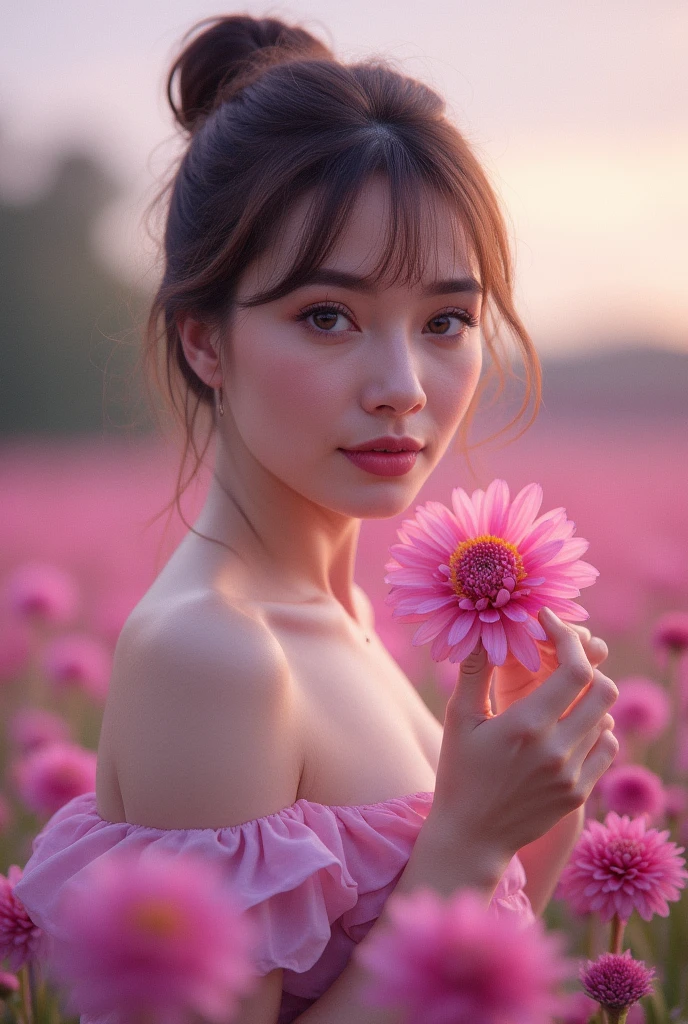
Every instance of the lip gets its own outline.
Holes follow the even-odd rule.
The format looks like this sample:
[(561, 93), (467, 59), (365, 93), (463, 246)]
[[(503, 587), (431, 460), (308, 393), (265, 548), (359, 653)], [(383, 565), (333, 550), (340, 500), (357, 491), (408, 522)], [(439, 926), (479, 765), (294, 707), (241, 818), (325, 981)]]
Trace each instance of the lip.
[(421, 442), (411, 437), (404, 436), (400, 438), (389, 435), (365, 442), (360, 445), (349, 448), (340, 449), (345, 452), (369, 452), (375, 449), (387, 449), (387, 453), (412, 452), (419, 452), (424, 446)]

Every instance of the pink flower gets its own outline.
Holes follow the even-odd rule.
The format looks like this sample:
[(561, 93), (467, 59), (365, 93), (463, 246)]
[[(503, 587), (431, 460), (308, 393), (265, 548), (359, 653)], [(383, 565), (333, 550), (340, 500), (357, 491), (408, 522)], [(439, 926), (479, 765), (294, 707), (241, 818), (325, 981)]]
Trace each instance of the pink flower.
[(609, 811), (603, 824), (589, 818), (559, 879), (556, 896), (565, 899), (578, 914), (598, 913), (603, 921), (610, 921), (615, 914), (625, 923), (635, 908), (646, 922), (656, 913), (665, 918), (670, 913), (666, 900), (678, 900), (688, 874), (685, 870), (685, 860), (678, 855), (685, 849), (668, 840), (669, 831), (647, 830), (644, 816), (634, 819)]
[(18, 794), (28, 808), (40, 815), (51, 815), (75, 796), (95, 790), (97, 754), (72, 743), (56, 742), (42, 746), (22, 759), (13, 763), (11, 769), (12, 778)]
[(68, 742), (71, 738), (70, 727), (67, 721), (57, 714), (40, 708), (24, 707), (16, 711), (11, 717), (8, 724), (8, 737), (21, 755), (25, 755), (49, 743), (56, 742)]
[(56, 689), (74, 688), (100, 700), (106, 700), (112, 666), (112, 654), (100, 640), (81, 633), (73, 633), (55, 638), (46, 645), (42, 657), (42, 666), (47, 677)]
[(541, 658), (534, 639), (547, 640), (547, 635), (535, 616), (546, 605), (564, 620), (579, 621), (589, 617), (584, 608), (571, 599), (595, 581), (599, 571), (578, 557), (589, 548), (587, 540), (571, 538), (576, 525), (566, 517), (564, 508), (556, 508), (536, 519), (544, 493), (536, 482), (521, 489), (511, 504), (507, 482), (495, 478), (485, 492), (476, 489), (471, 497), (459, 487), (452, 491), (453, 512), (437, 501), (417, 507), (415, 520), (405, 520), (397, 534), (401, 542), (392, 546), (385, 581), (392, 586), (385, 602), (394, 607), (393, 617), (403, 622), (423, 622), (413, 637), (413, 645), (432, 642), (431, 655), (435, 661), (461, 662), (481, 639), (491, 664), (503, 665), (509, 649), (526, 668), (537, 672)]
[(36, 562), (30, 562), (22, 565), (13, 572), (7, 585), (7, 596), (10, 606), (15, 613), (28, 619), (34, 619), (53, 624), (64, 624), (72, 620), (77, 610), (79, 597), (75, 582), (70, 575), (53, 565)]
[(673, 816), (680, 818), (688, 809), (688, 789), (685, 785), (677, 784), (665, 787), (665, 813), (669, 816)]
[(688, 613), (678, 611), (667, 613), (661, 616), (655, 624), (652, 634), (651, 642), (656, 651), (660, 663), (665, 667), (667, 660), (667, 652), (672, 652), (680, 654), (688, 650)]
[(656, 739), (664, 730), (669, 722), (670, 712), (670, 701), (665, 689), (657, 683), (648, 678), (634, 676), (617, 680), (619, 695), (614, 706), (613, 716), (615, 721), (615, 732), (638, 736), (648, 741)]
[(607, 808), (621, 815), (625, 814), (634, 817), (646, 813), (652, 821), (663, 815), (666, 800), (663, 782), (660, 777), (642, 765), (629, 764), (610, 767), (600, 781), (602, 795)]
[(6, 682), (17, 678), (27, 669), (30, 653), (30, 630), (24, 621), (14, 618), (7, 618), (0, 621), (0, 682)]
[(626, 950), (623, 954), (603, 953), (595, 962), (588, 960), (586, 965), (580, 967), (580, 977), (585, 990), (594, 1000), (605, 1008), (617, 1009), (625, 1009), (653, 991), (652, 980), (655, 974), (655, 967), (648, 968), (643, 961), (636, 960), (631, 957), (630, 950)]
[(0, 970), (0, 999), (5, 999), (10, 996), (19, 991), (20, 986), (19, 979), (14, 975), (8, 972)]
[(144, 859), (131, 852), (92, 862), (79, 877), (64, 888), (60, 903), (61, 933), (54, 947), (49, 966), (54, 981), (67, 989), (68, 1011), (90, 1015), (116, 1013), (126, 1023), (142, 1012), (165, 1024), (185, 1024), (191, 1011), (219, 1024), (233, 1018), (238, 998), (254, 989), (256, 976), (251, 952), (257, 935), (252, 921), (239, 912), (232, 893), (218, 868), (192, 855), (175, 855), (149, 852)]
[(409, 1021), (427, 1024), (495, 1024), (507, 1020), (514, 1024), (549, 1024), (552, 1015), (569, 1009), (570, 999), (556, 994), (557, 983), (570, 976), (575, 968), (562, 954), (564, 938), (560, 933), (546, 933), (540, 918), (525, 926), (522, 920), (495, 916), (471, 889), (459, 890), (446, 902), (432, 890), (425, 887), (408, 895), (394, 894), (387, 901), (391, 927), (355, 949), (353, 955), (373, 976), (360, 996), (374, 1006), (401, 1006)]
[(14, 887), (24, 872), (18, 865), (10, 865), (7, 876), (0, 875), (0, 961), (7, 959), (11, 969), (17, 972), (28, 959), (38, 958), (44, 955), (47, 949), (44, 934), (30, 919), (23, 905), (13, 894)]

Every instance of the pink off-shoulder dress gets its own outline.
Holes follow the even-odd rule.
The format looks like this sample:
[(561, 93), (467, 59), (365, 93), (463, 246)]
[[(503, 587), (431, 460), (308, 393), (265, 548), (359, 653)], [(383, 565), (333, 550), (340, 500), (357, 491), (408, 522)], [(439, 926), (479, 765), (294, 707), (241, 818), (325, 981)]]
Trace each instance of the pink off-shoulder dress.
[[(291, 1022), (329, 988), (345, 967), (356, 944), (362, 940), (375, 922), (404, 869), (417, 836), (432, 805), (433, 792), (423, 791), (374, 803), (358, 805), (325, 805), (302, 798), (277, 812), (225, 828), (165, 829), (102, 819), (96, 811), (96, 792), (79, 795), (57, 810), (33, 841), (32, 853), (14, 890), (36, 925), (54, 937), (58, 920), (56, 910), (63, 887), (93, 862), (121, 849), (137, 853), (153, 845), (163, 852), (198, 854), (220, 866), (242, 911), (252, 907), (261, 937), (256, 968), (261, 976), (280, 966), (284, 972), (279, 1024)], [(535, 919), (524, 887), (527, 878), (517, 854), (511, 860), (494, 893), (490, 908), (495, 915), (516, 914), (527, 923)], [(108, 1024), (107, 1019), (81, 1016), (81, 1024)]]

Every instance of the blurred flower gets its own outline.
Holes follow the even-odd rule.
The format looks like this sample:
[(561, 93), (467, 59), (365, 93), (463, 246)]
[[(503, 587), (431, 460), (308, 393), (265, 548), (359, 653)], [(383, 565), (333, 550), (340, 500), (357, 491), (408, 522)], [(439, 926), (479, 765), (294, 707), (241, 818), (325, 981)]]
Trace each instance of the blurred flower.
[(8, 972), (0, 970), (0, 999), (5, 999), (9, 996), (18, 991), (20, 987), (19, 979), (14, 975)]
[(437, 501), (418, 507), (414, 520), (404, 520), (397, 536), (401, 542), (392, 546), (385, 581), (392, 586), (385, 602), (394, 607), (393, 617), (403, 622), (423, 622), (413, 637), (413, 645), (432, 642), (431, 657), (436, 661), (462, 662), (481, 638), (491, 664), (502, 665), (509, 649), (526, 668), (537, 672), (541, 657), (533, 638), (547, 640), (547, 635), (535, 616), (545, 604), (564, 620), (577, 621), (589, 617), (584, 608), (571, 599), (594, 582), (599, 570), (578, 558), (588, 548), (588, 541), (570, 538), (576, 526), (559, 507), (535, 519), (542, 502), (543, 490), (536, 482), (521, 489), (511, 504), (507, 482), (495, 478), (485, 492), (476, 489), (471, 497), (459, 487), (452, 491), (453, 512)]
[(14, 820), (14, 815), (11, 807), (9, 803), (2, 793), (0, 793), (0, 836), (5, 833)]
[(0, 622), (0, 682), (6, 682), (14, 679), (23, 674), (27, 667), (30, 655), (30, 631), (27, 625), (23, 620), (14, 618), (3, 618)]
[(446, 902), (432, 890), (425, 888), (408, 895), (392, 895), (387, 902), (391, 927), (354, 950), (354, 956), (373, 976), (360, 996), (374, 1006), (400, 1006), (410, 1021), (426, 1024), (495, 1024), (507, 1020), (516, 1024), (550, 1024), (552, 1014), (568, 1011), (571, 999), (555, 992), (559, 982), (571, 976), (576, 966), (563, 956), (563, 935), (546, 932), (540, 918), (525, 927), (522, 920), (495, 916), (469, 888), (458, 891)]
[(652, 634), (651, 641), (662, 667), (666, 667), (668, 653), (672, 652), (680, 654), (688, 650), (688, 613), (677, 611), (664, 614), (655, 624)]
[(46, 646), (42, 655), (42, 666), (47, 677), (56, 689), (72, 688), (79, 689), (90, 696), (104, 701), (107, 695), (112, 665), (112, 654), (100, 640), (85, 634), (74, 633), (53, 638)]
[(601, 791), (607, 809), (621, 815), (625, 814), (634, 817), (645, 813), (653, 821), (663, 814), (666, 800), (663, 781), (660, 777), (642, 765), (630, 764), (611, 767), (600, 779)]
[(53, 980), (67, 988), (68, 1011), (95, 1016), (115, 1012), (125, 1021), (142, 1012), (166, 1024), (186, 1024), (190, 1010), (218, 1024), (222, 1024), (234, 1014), (238, 998), (255, 989), (256, 975), (251, 953), (257, 934), (252, 921), (238, 911), (233, 895), (217, 867), (190, 855), (181, 856), (148, 851), (145, 860), (130, 853), (94, 861), (62, 892), (60, 906), (61, 933), (49, 965)]
[(665, 812), (667, 816), (682, 817), (688, 809), (688, 788), (684, 785), (678, 784), (670, 785), (665, 788)]
[(669, 831), (647, 830), (644, 816), (632, 820), (627, 816), (620, 817), (613, 811), (609, 811), (603, 824), (589, 818), (559, 879), (555, 895), (567, 901), (578, 914), (598, 913), (602, 921), (609, 922), (616, 913), (623, 922), (628, 921), (634, 908), (646, 922), (656, 913), (665, 918), (670, 913), (666, 900), (678, 900), (688, 874), (685, 870), (685, 859), (679, 856), (683, 848), (668, 840)]
[(619, 695), (614, 705), (613, 714), (615, 725), (615, 732), (638, 736), (648, 741), (653, 740), (661, 734), (668, 724), (670, 715), (670, 701), (665, 689), (653, 680), (644, 677), (634, 676), (619, 679), (617, 683)]
[(72, 577), (54, 565), (35, 562), (28, 562), (18, 567), (11, 575), (7, 584), (6, 594), (11, 608), (16, 614), (31, 620), (38, 620), (53, 624), (65, 624), (72, 620), (77, 610), (79, 597), (76, 585)]
[(40, 815), (51, 815), (71, 799), (83, 793), (95, 791), (97, 754), (72, 743), (54, 742), (41, 747), (11, 765), (11, 776), (19, 796), (28, 808)]
[(625, 1009), (653, 991), (652, 980), (655, 974), (655, 967), (648, 968), (643, 961), (636, 960), (631, 957), (630, 949), (621, 954), (603, 953), (595, 962), (588, 960), (586, 965), (581, 965), (580, 977), (586, 992), (598, 1003), (608, 1010), (618, 1010)]
[(8, 725), (8, 737), (19, 753), (23, 756), (49, 743), (56, 742), (68, 742), (71, 738), (70, 727), (67, 721), (57, 714), (41, 708), (24, 707), (19, 709), (10, 717)]
[(23, 905), (14, 895), (14, 887), (24, 872), (18, 865), (10, 865), (7, 876), (0, 875), (0, 961), (7, 960), (12, 971), (18, 971), (28, 959), (41, 957), (47, 949), (43, 932), (30, 919)]

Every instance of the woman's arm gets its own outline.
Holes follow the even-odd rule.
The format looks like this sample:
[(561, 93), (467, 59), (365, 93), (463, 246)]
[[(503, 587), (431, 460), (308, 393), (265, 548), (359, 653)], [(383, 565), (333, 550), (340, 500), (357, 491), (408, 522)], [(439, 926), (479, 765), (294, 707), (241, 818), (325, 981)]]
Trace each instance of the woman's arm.
[(518, 851), (518, 857), (522, 862), (527, 878), (524, 890), (530, 901), (534, 914), (540, 917), (550, 900), (562, 871), (583, 828), (585, 816), (585, 803), (565, 816), (551, 829), (536, 840)]

